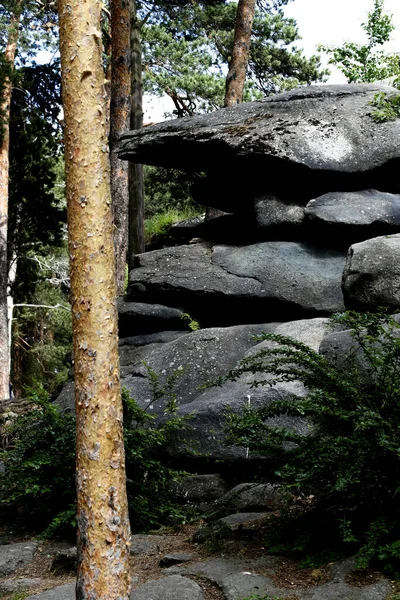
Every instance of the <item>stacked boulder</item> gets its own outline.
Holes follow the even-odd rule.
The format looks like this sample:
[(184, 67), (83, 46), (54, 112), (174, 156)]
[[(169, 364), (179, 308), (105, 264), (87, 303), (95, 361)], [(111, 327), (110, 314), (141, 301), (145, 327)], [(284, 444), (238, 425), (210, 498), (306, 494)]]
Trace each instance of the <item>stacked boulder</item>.
[[(246, 449), (228, 448), (223, 442), (225, 410), (239, 410), (246, 405), (259, 406), (287, 395), (306, 393), (299, 383), (253, 388), (251, 375), (217, 388), (201, 389), (205, 383), (235, 367), (238, 361), (261, 346), (254, 336), (264, 331), (285, 334), (303, 341), (318, 351), (326, 332), (327, 317), (349, 306), (363, 309), (382, 304), (400, 306), (400, 275), (399, 271), (400, 233), (400, 120), (383, 123), (374, 122), (372, 101), (377, 93), (396, 94), (396, 90), (376, 84), (354, 85), (306, 87), (259, 101), (226, 108), (214, 113), (166, 122), (123, 135), (119, 148), (119, 157), (135, 162), (204, 173), (192, 190), (197, 203), (225, 211), (221, 216), (176, 228), (176, 238), (189, 242), (137, 255), (135, 268), (130, 274), (128, 294), (120, 306), (122, 383), (145, 406), (151, 397), (150, 382), (144, 362), (162, 375), (181, 369), (176, 391), (181, 413), (193, 415), (191, 437), (197, 444), (196, 458), (191, 458), (186, 446), (178, 441), (171, 453), (178, 459), (205, 462), (220, 459), (248, 460)], [(298, 421), (291, 425), (306, 433), (307, 423)], [(162, 415), (162, 401), (151, 405), (154, 412)], [(67, 388), (59, 400), (65, 405), (71, 392)], [(202, 329), (189, 331), (198, 322)]]

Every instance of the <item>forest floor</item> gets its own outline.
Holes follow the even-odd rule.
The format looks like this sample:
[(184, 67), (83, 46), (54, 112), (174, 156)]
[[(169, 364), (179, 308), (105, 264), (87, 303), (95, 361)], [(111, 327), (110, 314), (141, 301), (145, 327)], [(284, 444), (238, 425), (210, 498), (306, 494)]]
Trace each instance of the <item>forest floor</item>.
[[(211, 552), (208, 546), (197, 544), (192, 541), (193, 534), (202, 523), (198, 522), (175, 529), (162, 529), (154, 532), (149, 536), (136, 536), (140, 542), (149, 540), (153, 542), (147, 550), (132, 556), (132, 573), (135, 586), (166, 576), (166, 571), (160, 565), (160, 560), (165, 556), (172, 553), (190, 553), (192, 557), (189, 564), (194, 571), (196, 564), (215, 559), (241, 559), (255, 565), (252, 572), (263, 576), (266, 570), (259, 566), (259, 559), (268, 555), (257, 536), (246, 542), (235, 540), (225, 541), (218, 551)], [(0, 597), (4, 600), (22, 600), (28, 596), (74, 581), (74, 573), (70, 571), (55, 575), (52, 569), (53, 562), (58, 553), (71, 547), (71, 543), (36, 539), (38, 545), (32, 562), (17, 569), (12, 575), (0, 579), (0, 591), (4, 582), (21, 579), (40, 579), (33, 587), (23, 592), (0, 592)], [(272, 575), (268, 570), (274, 584), (284, 592), (285, 600), (301, 600), (296, 591), (311, 589), (328, 582), (332, 579), (331, 564), (316, 568), (305, 568), (296, 560), (279, 557), (274, 564)], [(353, 571), (346, 574), (346, 584), (353, 588), (364, 588), (382, 579), (382, 573), (373, 570)], [(203, 590), (206, 600), (225, 600), (226, 596), (219, 585), (203, 575), (189, 572), (184, 574), (198, 583)], [(0, 528), (0, 538), (8, 543), (26, 542), (32, 539), (25, 536), (16, 536), (11, 532)], [(400, 584), (394, 580), (391, 584), (392, 594), (386, 597), (394, 600), (400, 598)]]

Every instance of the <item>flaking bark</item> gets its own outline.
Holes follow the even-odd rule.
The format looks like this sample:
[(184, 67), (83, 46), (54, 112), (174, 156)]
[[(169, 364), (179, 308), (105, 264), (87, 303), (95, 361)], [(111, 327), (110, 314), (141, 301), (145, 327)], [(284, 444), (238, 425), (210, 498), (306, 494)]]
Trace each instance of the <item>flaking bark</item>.
[(75, 369), (75, 392), (77, 427), (77, 489), (78, 559), (77, 600), (128, 600), (130, 583), (128, 547), (130, 536), (126, 490), (118, 352), (115, 270), (109, 160), (106, 130), (106, 102), (101, 57), (102, 50), (100, 24), (101, 4), (94, 0), (59, 0), (60, 42), (65, 130), (66, 185), (67, 191), (72, 314)]
[(254, 19), (256, 0), (239, 0), (237, 9), (235, 30), (234, 41), (229, 69), (226, 81), (226, 90), (224, 106), (231, 106), (242, 102), (247, 68), (249, 60), (252, 28)]
[[(134, 255), (144, 252), (145, 247), (144, 242), (144, 199), (143, 176), (143, 166), (129, 162), (129, 242), (128, 261), (129, 271), (134, 268)], [(130, 0), (131, 14), (131, 40), (130, 44), (131, 52), (131, 104), (130, 129), (141, 129), (143, 125), (143, 114), (142, 101), (143, 95), (142, 72), (142, 61), (141, 38), (140, 23), (137, 16), (136, 5), (136, 0)]]
[(8, 233), (9, 166), (9, 150), (10, 146), (9, 129), (10, 110), (12, 89), (11, 74), (14, 68), (14, 62), (18, 39), (19, 25), (22, 7), (22, 1), (16, 1), (8, 30), (8, 37), (4, 57), (9, 70), (5, 79), (0, 100), (0, 110), (2, 117), (2, 126), (0, 152), (0, 399), (9, 398), (9, 377), (10, 355), (7, 296), (8, 276), (7, 245)]
[(131, 86), (130, 65), (130, 11), (129, 0), (112, 0), (110, 5), (111, 17), (111, 89), (110, 124), (111, 194), (112, 198), (114, 221), (114, 241), (116, 260), (117, 284), (118, 295), (123, 295), (125, 283), (125, 268), (127, 256), (128, 240), (128, 208), (129, 204), (128, 183), (128, 163), (118, 159), (117, 155), (114, 150), (120, 134), (129, 128), (130, 116), (130, 90)]

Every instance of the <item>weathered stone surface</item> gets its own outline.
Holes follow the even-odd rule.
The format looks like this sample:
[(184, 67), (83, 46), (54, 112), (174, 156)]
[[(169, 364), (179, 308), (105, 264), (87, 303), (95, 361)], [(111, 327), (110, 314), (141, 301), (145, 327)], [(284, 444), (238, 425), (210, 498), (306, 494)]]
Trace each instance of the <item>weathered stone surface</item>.
[(304, 216), (304, 206), (294, 203), (286, 202), (272, 195), (265, 195), (254, 198), (254, 209), (256, 221), (258, 227), (267, 229), (272, 228), (278, 228), (280, 234), (285, 233), (291, 233), (287, 226), (299, 226), (303, 222)]
[(31, 589), (41, 585), (42, 580), (38, 578), (19, 578), (17, 579), (12, 579), (6, 580), (0, 583), (0, 593), (12, 593), (19, 592)]
[(240, 513), (247, 513), (253, 511), (275, 511), (281, 508), (286, 503), (278, 487), (270, 484), (242, 483), (233, 488), (228, 492), (217, 500), (210, 508), (213, 515), (221, 517), (223, 513), (224, 515), (235, 512)]
[(268, 556), (259, 558), (243, 559), (230, 557), (212, 558), (203, 562), (193, 563), (189, 565), (180, 565), (168, 568), (164, 572), (169, 574), (194, 575), (201, 575), (220, 586), (225, 579), (235, 573), (246, 571), (254, 571), (255, 569), (272, 567), (279, 563), (279, 558), (274, 556)]
[[(317, 351), (326, 331), (326, 318), (318, 318), (284, 323), (269, 323), (197, 330), (168, 343), (131, 349), (144, 351), (139, 356), (134, 353), (131, 357), (132, 362), (122, 369), (122, 384), (142, 407), (148, 406), (152, 398), (147, 369), (142, 364), (143, 359), (156, 372), (161, 374), (161, 382), (166, 375), (178, 370), (181, 374), (175, 386), (180, 415), (191, 415), (190, 425), (191, 429), (180, 436), (175, 445), (169, 447), (170, 454), (179, 460), (205, 462), (209, 465), (216, 459), (236, 459), (256, 458), (254, 453), (248, 454), (245, 448), (227, 447), (224, 432), (227, 410), (242, 411), (245, 406), (260, 407), (279, 399), (305, 393), (304, 385), (294, 382), (282, 383), (273, 387), (267, 386), (252, 389), (253, 375), (242, 376), (237, 382), (228, 382), (221, 386), (203, 390), (198, 388), (233, 369), (241, 359), (256, 350), (262, 349), (267, 342), (259, 342), (253, 337), (263, 332), (276, 333), (289, 336), (308, 344)], [(281, 417), (274, 420), (273, 424), (293, 427), (301, 434), (307, 434), (308, 426), (306, 420)], [(63, 408), (73, 411), (74, 404), (72, 387), (68, 383), (57, 401)], [(158, 415), (163, 415), (166, 401), (161, 399), (151, 405), (149, 410)], [(194, 447), (197, 456), (193, 456), (193, 450), (185, 444), (185, 440)], [(124, 362), (129, 363), (125, 356)]]
[(194, 558), (194, 554), (185, 552), (177, 552), (168, 554), (161, 558), (159, 563), (161, 567), (166, 568), (175, 565), (192, 561)]
[(190, 579), (177, 575), (171, 575), (171, 576), (148, 582), (133, 590), (130, 597), (131, 600), (204, 600), (204, 595), (199, 585)]
[(343, 293), (346, 306), (357, 310), (369, 310), (381, 306), (400, 307), (400, 234), (394, 235), (377, 237), (351, 246), (349, 250), (343, 276)]
[(235, 513), (221, 518), (217, 520), (217, 524), (221, 523), (224, 526), (232, 533), (245, 535), (251, 533), (257, 532), (259, 528), (268, 517), (268, 513), (262, 512), (248, 512), (246, 513)]
[[(398, 142), (400, 130), (400, 120), (379, 124), (372, 121), (370, 103), (377, 92), (399, 93), (392, 88), (376, 84), (345, 85), (304, 87), (259, 101), (247, 103), (194, 117), (169, 121), (138, 131), (129, 132), (122, 137), (119, 149), (121, 157), (141, 163), (175, 167), (185, 170), (220, 171), (222, 180), (227, 176), (221, 165), (228, 164), (231, 173), (246, 167), (246, 183), (252, 180), (254, 173), (258, 173), (260, 179), (265, 179), (266, 172), (270, 189), (277, 189), (276, 181), (280, 181), (280, 187), (320, 187), (323, 193), (342, 186), (344, 181), (353, 182), (353, 178), (344, 178), (344, 174), (371, 171), (386, 165), (385, 174), (379, 172), (371, 173), (367, 187), (379, 187), (376, 181), (386, 181), (387, 185), (396, 185), (397, 172), (400, 153)], [(310, 170), (324, 172), (324, 183), (312, 174)], [(363, 189), (358, 186), (346, 189)], [(328, 177), (333, 170), (335, 177)], [(386, 191), (395, 191), (386, 186)]]
[(308, 227), (309, 234), (314, 239), (319, 239), (321, 243), (338, 245), (342, 247), (380, 235), (397, 233), (400, 228), (400, 195), (385, 193), (372, 189), (353, 192), (331, 192), (310, 201), (304, 209), (304, 213), (306, 218), (305, 223)]
[(58, 586), (45, 592), (36, 595), (30, 596), (25, 600), (76, 600), (76, 595), (75, 590), (76, 586), (74, 582), (60, 586)]
[(18, 568), (30, 563), (33, 559), (38, 544), (34, 542), (22, 542), (18, 543), (5, 545), (0, 545), (0, 577), (8, 576), (15, 572)]
[[(195, 331), (168, 343), (156, 344), (140, 347), (123, 346), (120, 350), (122, 367), (121, 372), (121, 383), (139, 403), (143, 407), (148, 405), (152, 397), (147, 368), (143, 364), (143, 360), (157, 373), (161, 374), (161, 383), (165, 375), (177, 371), (181, 373), (176, 382), (175, 390), (179, 404), (190, 402), (199, 394), (198, 388), (206, 382), (226, 373), (243, 357), (246, 351), (258, 342), (253, 338), (267, 329), (268, 324), (250, 324), (224, 328), (220, 327)], [(74, 387), (72, 382), (67, 382), (57, 400), (57, 404), (64, 410), (74, 411)], [(163, 413), (166, 401), (155, 402), (150, 409), (158, 414)]]
[(163, 537), (156, 535), (144, 535), (136, 534), (131, 536), (131, 540), (130, 553), (133, 555), (153, 555), (159, 552), (160, 545), (163, 541)]
[(273, 320), (310, 316), (315, 316), (343, 310), (343, 304), (340, 283), (345, 261), (344, 252), (314, 248), (300, 243), (275, 241), (236, 247), (221, 245), (210, 248), (203, 244), (175, 247), (143, 254), (137, 257), (138, 267), (131, 272), (129, 294), (132, 299), (149, 302), (153, 302), (156, 298), (168, 305), (181, 307), (199, 320), (202, 326), (209, 326), (242, 322), (261, 322), (266, 314)]
[(186, 334), (188, 332), (180, 331), (161, 331), (153, 333), (126, 337), (121, 337), (119, 341), (119, 346), (145, 346), (150, 344), (161, 343), (167, 343), (179, 338)]
[[(223, 579), (221, 587), (224, 594), (227, 600), (241, 600), (252, 597), (284, 599), (289, 596), (293, 598), (293, 590), (282, 589), (273, 584), (272, 579), (254, 573), (249, 570), (232, 574)], [(298, 591), (296, 588), (296, 598)], [(323, 600), (321, 596), (319, 600)]]
[(187, 325), (183, 317), (183, 312), (176, 308), (172, 308), (158, 304), (147, 304), (139, 302), (128, 302), (122, 299), (118, 299), (117, 306), (118, 306), (119, 326), (120, 335), (126, 337), (134, 335), (146, 333), (147, 334), (164, 330), (181, 330), (188, 329)]
[(220, 474), (217, 473), (213, 474), (190, 475), (180, 481), (174, 482), (171, 486), (171, 493), (176, 500), (183, 503), (201, 503), (210, 502), (219, 498), (225, 494), (226, 490), (226, 484)]

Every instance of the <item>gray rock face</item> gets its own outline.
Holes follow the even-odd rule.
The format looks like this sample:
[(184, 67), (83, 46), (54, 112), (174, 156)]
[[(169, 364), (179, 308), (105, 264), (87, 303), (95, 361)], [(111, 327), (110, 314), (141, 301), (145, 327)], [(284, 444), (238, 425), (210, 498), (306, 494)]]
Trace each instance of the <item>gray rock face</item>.
[(187, 329), (187, 325), (183, 318), (183, 312), (178, 309), (160, 305), (161, 304), (148, 304), (132, 302), (127, 302), (122, 299), (118, 299), (119, 331), (126, 337), (144, 333), (148, 334), (159, 331), (166, 330), (178, 330)]
[(355, 192), (332, 192), (310, 201), (305, 208), (305, 212), (306, 216), (314, 221), (321, 223), (361, 226), (367, 226), (377, 224), (388, 227), (400, 227), (400, 195), (380, 192), (376, 190), (366, 190)]
[(400, 195), (380, 192), (376, 190), (363, 190), (355, 192), (331, 192), (310, 201), (304, 209), (305, 219), (305, 224), (308, 228), (309, 235), (314, 239), (318, 239), (325, 244), (347, 247), (351, 244), (384, 234), (393, 234), (400, 230)]
[(343, 291), (346, 307), (358, 310), (369, 310), (381, 306), (400, 307), (400, 235), (394, 235), (378, 237), (353, 245), (349, 250), (343, 276)]
[(171, 575), (171, 576), (159, 579), (160, 580), (151, 581), (133, 590), (129, 600), (204, 600), (204, 595), (199, 585), (190, 579), (177, 575)]
[(138, 555), (151, 555), (156, 554), (159, 550), (160, 545), (163, 540), (162, 536), (152, 535), (144, 535), (136, 534), (131, 536), (130, 554), (135, 556)]
[(38, 578), (20, 578), (16, 579), (6, 580), (0, 584), (0, 592), (5, 594), (19, 592), (27, 590), (39, 586), (42, 582), (42, 580)]
[(161, 558), (159, 563), (160, 567), (166, 568), (175, 565), (192, 561), (194, 559), (194, 555), (192, 553), (184, 552), (176, 552), (168, 554)]
[(171, 491), (175, 499), (183, 503), (204, 503), (213, 501), (224, 495), (226, 490), (226, 484), (220, 475), (217, 473), (215, 474), (192, 475), (184, 478), (183, 480), (173, 483), (171, 487)]
[[(220, 387), (214, 387), (204, 390), (199, 388), (208, 382), (226, 374), (243, 358), (257, 349), (262, 349), (267, 342), (259, 342), (253, 337), (264, 332), (276, 333), (293, 337), (309, 345), (317, 351), (326, 331), (326, 319), (317, 318), (286, 323), (269, 323), (205, 329), (189, 333), (169, 343), (157, 344), (132, 349), (141, 350), (141, 354), (124, 355), (121, 383), (143, 407), (148, 406), (152, 398), (147, 369), (141, 364), (144, 359), (154, 371), (161, 374), (161, 381), (166, 375), (178, 370), (181, 374), (177, 380), (175, 388), (180, 414), (190, 416), (190, 429), (177, 439), (175, 445), (169, 448), (170, 454), (179, 460), (211, 462), (216, 459), (246, 460), (248, 454), (245, 449), (226, 446), (224, 430), (227, 410), (241, 411), (250, 403), (252, 407), (262, 406), (283, 398), (306, 393), (300, 382), (282, 383), (273, 387), (268, 386), (252, 388), (253, 376), (244, 376), (235, 382), (228, 382)], [(74, 411), (73, 385), (68, 383), (56, 402), (65, 410)], [(294, 427), (300, 433), (305, 435), (308, 431), (308, 423), (300, 418), (296, 420), (282, 417), (274, 420), (274, 424)], [(148, 408), (156, 415), (163, 415), (166, 401), (161, 399)], [(193, 447), (199, 456), (193, 456)]]
[(269, 484), (243, 483), (236, 486), (216, 501), (211, 509), (214, 516), (220, 516), (235, 512), (238, 513), (247, 513), (251, 511), (272, 511), (279, 510), (282, 506), (286, 504), (277, 486)]
[[(273, 181), (281, 179), (281, 185), (294, 184), (297, 188), (303, 185), (310, 185), (308, 170), (350, 173), (370, 171), (386, 165), (386, 182), (390, 178), (393, 186), (400, 154), (398, 143), (400, 128), (400, 121), (377, 124), (370, 118), (371, 108), (370, 103), (376, 93), (397, 94), (395, 89), (377, 84), (318, 86), (304, 87), (266, 99), (223, 109), (209, 114), (166, 122), (138, 131), (129, 132), (122, 137), (119, 148), (120, 157), (140, 163), (179, 168), (184, 170), (213, 171), (225, 164), (235, 168), (248, 167), (262, 179), (268, 172), (268, 178)], [(296, 181), (282, 181), (282, 174), (292, 174)], [(382, 175), (376, 172), (370, 179), (380, 180)], [(328, 185), (324, 191), (335, 189)], [(316, 185), (322, 185), (314, 179)]]
[(291, 242), (266, 242), (240, 247), (219, 245), (209, 248), (202, 244), (176, 247), (137, 256), (138, 266), (130, 275), (129, 296), (135, 300), (150, 302), (157, 298), (168, 305), (181, 307), (199, 320), (202, 326), (222, 325), (248, 321), (252, 322), (263, 321), (263, 315), (268, 314), (270, 320), (278, 320), (290, 314), (292, 318), (303, 316), (315, 316), (343, 310), (340, 282), (345, 261), (343, 252), (317, 249), (303, 244)]
[(76, 600), (76, 586), (74, 582), (69, 584), (65, 584), (61, 586), (58, 586), (45, 592), (33, 596), (29, 596), (26, 600)]
[(0, 545), (0, 577), (8, 576), (15, 572), (18, 568), (30, 563), (33, 559), (38, 544), (34, 542), (23, 542), (6, 545)]

